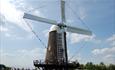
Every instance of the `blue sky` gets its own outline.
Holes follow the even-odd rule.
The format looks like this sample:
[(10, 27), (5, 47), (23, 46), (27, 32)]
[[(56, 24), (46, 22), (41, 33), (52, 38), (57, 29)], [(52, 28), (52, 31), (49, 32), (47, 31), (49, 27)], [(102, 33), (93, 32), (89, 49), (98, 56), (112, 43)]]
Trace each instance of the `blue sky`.
[[(0, 63), (5, 64), (9, 66), (24, 67), (33, 67), (33, 65), (32, 61), (38, 59), (44, 60), (45, 58), (45, 53), (46, 49), (44, 47), (40, 42), (33, 34), (30, 30), (22, 17), (24, 12), (43, 17), (58, 21), (56, 22), (60, 22), (61, 21), (60, 14), (60, 0), (11, 0), (1, 0), (0, 3), (0, 52)], [(74, 54), (76, 56), (70, 61), (77, 60), (81, 63), (85, 63), (91, 61), (95, 63), (98, 63), (102, 61), (107, 64), (114, 63), (115, 63), (115, 8), (114, 10), (115, 5), (115, 1), (113, 0), (65, 0), (66, 2), (66, 17), (67, 25), (84, 28), (87, 29), (87, 27), (78, 19), (79, 17), (83, 20), (93, 33), (93, 35), (91, 36), (82, 35), (78, 34), (71, 33), (67, 33), (67, 34), (68, 54), (70, 59)], [(32, 27), (34, 31), (38, 34), (40, 38), (45, 44), (47, 47), (48, 34), (49, 28), (50, 30), (51, 25), (45, 23), (28, 20), (26, 20)]]

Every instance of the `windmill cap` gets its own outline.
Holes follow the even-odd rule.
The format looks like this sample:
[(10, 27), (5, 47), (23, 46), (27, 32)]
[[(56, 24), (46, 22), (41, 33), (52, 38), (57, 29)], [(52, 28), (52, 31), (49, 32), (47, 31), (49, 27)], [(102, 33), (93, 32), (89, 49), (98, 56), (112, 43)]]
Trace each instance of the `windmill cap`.
[(50, 29), (50, 31), (56, 31), (60, 29), (57, 25), (52, 25)]

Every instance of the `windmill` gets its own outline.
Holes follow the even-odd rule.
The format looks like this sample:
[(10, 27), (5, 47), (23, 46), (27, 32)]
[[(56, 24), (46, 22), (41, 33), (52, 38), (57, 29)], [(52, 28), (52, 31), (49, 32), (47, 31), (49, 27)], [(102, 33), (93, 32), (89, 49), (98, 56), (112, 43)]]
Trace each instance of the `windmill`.
[(65, 1), (63, 0), (61, 0), (61, 21), (62, 19), (61, 23), (57, 23), (57, 21), (53, 20), (52, 20), (45, 18), (40, 17), (26, 13), (25, 12), (23, 18), (24, 18), (36, 21), (43, 22), (48, 24), (52, 24), (53, 25), (50, 30), (49, 34), (49, 38), (47, 50), (46, 54), (45, 63), (46, 64), (35, 64), (36, 67), (43, 67), (44, 70), (68, 70), (68, 67), (75, 67), (73, 66), (68, 64), (67, 48), (66, 41), (66, 32), (79, 33), (79, 34), (92, 35), (92, 32), (88, 30), (83, 29), (70, 26), (66, 25), (65, 9)]

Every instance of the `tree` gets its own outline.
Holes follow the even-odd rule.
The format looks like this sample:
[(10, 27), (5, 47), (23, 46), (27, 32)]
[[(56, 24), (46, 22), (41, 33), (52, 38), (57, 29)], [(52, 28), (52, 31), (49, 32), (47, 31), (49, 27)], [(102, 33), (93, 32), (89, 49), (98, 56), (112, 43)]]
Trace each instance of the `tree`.
[(110, 64), (108, 68), (108, 70), (115, 70), (115, 65), (111, 64)]
[(85, 69), (91, 70), (95, 70), (94, 67), (95, 67), (92, 62), (88, 62), (85, 66)]

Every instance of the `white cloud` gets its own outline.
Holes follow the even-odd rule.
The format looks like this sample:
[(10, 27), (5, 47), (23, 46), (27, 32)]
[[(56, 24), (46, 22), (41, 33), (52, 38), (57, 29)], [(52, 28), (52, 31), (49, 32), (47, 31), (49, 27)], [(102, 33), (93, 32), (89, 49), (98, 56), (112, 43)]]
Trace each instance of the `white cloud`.
[(36, 38), (35, 37), (35, 35), (31, 32), (26, 32), (26, 34), (20, 34), (24, 32), (20, 32), (20, 33), (16, 31), (13, 31), (15, 28), (10, 27), (1, 25), (0, 28), (0, 32), (2, 37), (10, 40), (28, 40)]
[(36, 36), (30, 33), (26, 34), (28, 35), (23, 35), (23, 36), (10, 32), (5, 32), (4, 35), (5, 37), (11, 40), (28, 40), (36, 38), (34, 37)]
[(106, 55), (104, 54), (113, 53), (111, 54), (115, 53), (115, 47), (111, 47), (113, 48), (108, 48), (96, 49), (95, 49), (91, 52), (96, 55), (104, 55), (102, 54)]
[[(25, 12), (21, 10), (25, 9), (27, 13), (28, 9), (30, 11), (31, 9), (32, 11), (33, 9), (32, 14), (36, 15), (43, 16), (41, 12), (38, 10), (33, 10), (35, 9), (31, 6), (26, 6), (26, 3), (23, 2), (23, 0), (19, 1), (9, 0), (1, 0), (1, 4), (0, 7), (1, 5), (0, 10), (0, 14), (2, 14), (5, 18), (6, 20), (13, 23), (17, 25), (23, 29), (27, 31), (31, 31), (30, 30), (23, 18), (24, 13)], [(18, 6), (21, 8), (20, 10), (18, 7)]]
[(26, 24), (24, 24), (23, 16), (23, 12), (20, 10), (16, 9), (15, 5), (11, 4), (9, 1), (5, 0), (1, 0), (1, 3), (0, 12), (3, 16), (4, 14), (5, 19), (9, 21), (14, 23), (24, 29), (28, 31), (29, 30)]
[[(95, 59), (95, 61), (102, 62), (102, 61), (106, 63), (113, 63), (114, 65), (115, 61), (115, 34), (114, 34), (108, 38), (104, 40), (103, 39), (103, 43), (107, 44), (108, 46), (109, 47), (102, 48), (98, 48), (93, 50), (92, 53), (94, 55)], [(97, 59), (97, 57), (98, 57), (98, 58)]]
[(107, 39), (107, 41), (115, 41), (115, 34), (112, 35), (112, 36)]
[(115, 34), (114, 34), (106, 40), (109, 44), (110, 43), (111, 46), (115, 47)]
[(82, 20), (86, 17), (87, 13), (86, 15), (86, 9), (83, 7), (79, 7), (79, 15), (81, 20)]
[(5, 32), (9, 31), (8, 28), (4, 27), (1, 25), (0, 28), (0, 32)]
[(72, 44), (75, 43), (77, 43), (83, 41), (87, 41), (96, 43), (100, 43), (102, 41), (95, 38), (97, 37), (93, 34), (92, 36), (84, 35), (73, 33), (71, 33), (69, 37)]
[(109, 47), (111, 48), (106, 48), (98, 49), (94, 49), (92, 52), (96, 58), (97, 56), (99, 60), (97, 61), (102, 61), (106, 63), (115, 63), (115, 47)]
[[(104, 40), (97, 39), (95, 35), (91, 36), (90, 38), (90, 36), (75, 34), (70, 34), (70, 39), (72, 43), (77, 43), (83, 41), (93, 42), (101, 44), (102, 43), (109, 45), (107, 46), (109, 47), (102, 48), (98, 48), (93, 50), (92, 53), (92, 59), (88, 61), (95, 61), (93, 62), (97, 63), (103, 62), (107, 64), (113, 63), (114, 65), (115, 61), (115, 46), (111, 45), (115, 42), (115, 36), (113, 35), (110, 37)], [(83, 57), (81, 62), (85, 59), (83, 59)], [(87, 61), (89, 59), (85, 60), (87, 59), (84, 60)]]
[[(1, 3), (0, 7), (1, 5), (0, 9), (0, 12), (3, 16), (4, 14), (5, 19), (13, 23), (14, 23), (23, 29), (27, 31), (31, 31), (30, 30), (25, 22), (23, 18), (24, 12), (16, 8), (16, 6), (17, 6), (19, 5), (14, 5), (11, 3), (9, 2), (11, 1), (6, 0), (2, 0)], [(36, 10), (32, 12), (35, 12), (33, 13), (38, 15), (42, 14), (38, 11)]]
[(25, 49), (12, 51), (7, 51), (3, 50), (5, 51), (2, 50), (0, 53), (1, 54), (0, 61), (1, 59), (0, 63), (4, 63), (3, 64), (13, 67), (11, 66), (15, 67), (16, 64), (16, 67), (33, 67), (33, 60), (45, 60), (44, 56), (45, 57), (45, 55), (44, 55), (46, 50), (42, 48), (34, 48), (30, 50)]
[(72, 43), (76, 43), (84, 40), (90, 39), (90, 36), (82, 35), (73, 33), (70, 35), (71, 41)]

